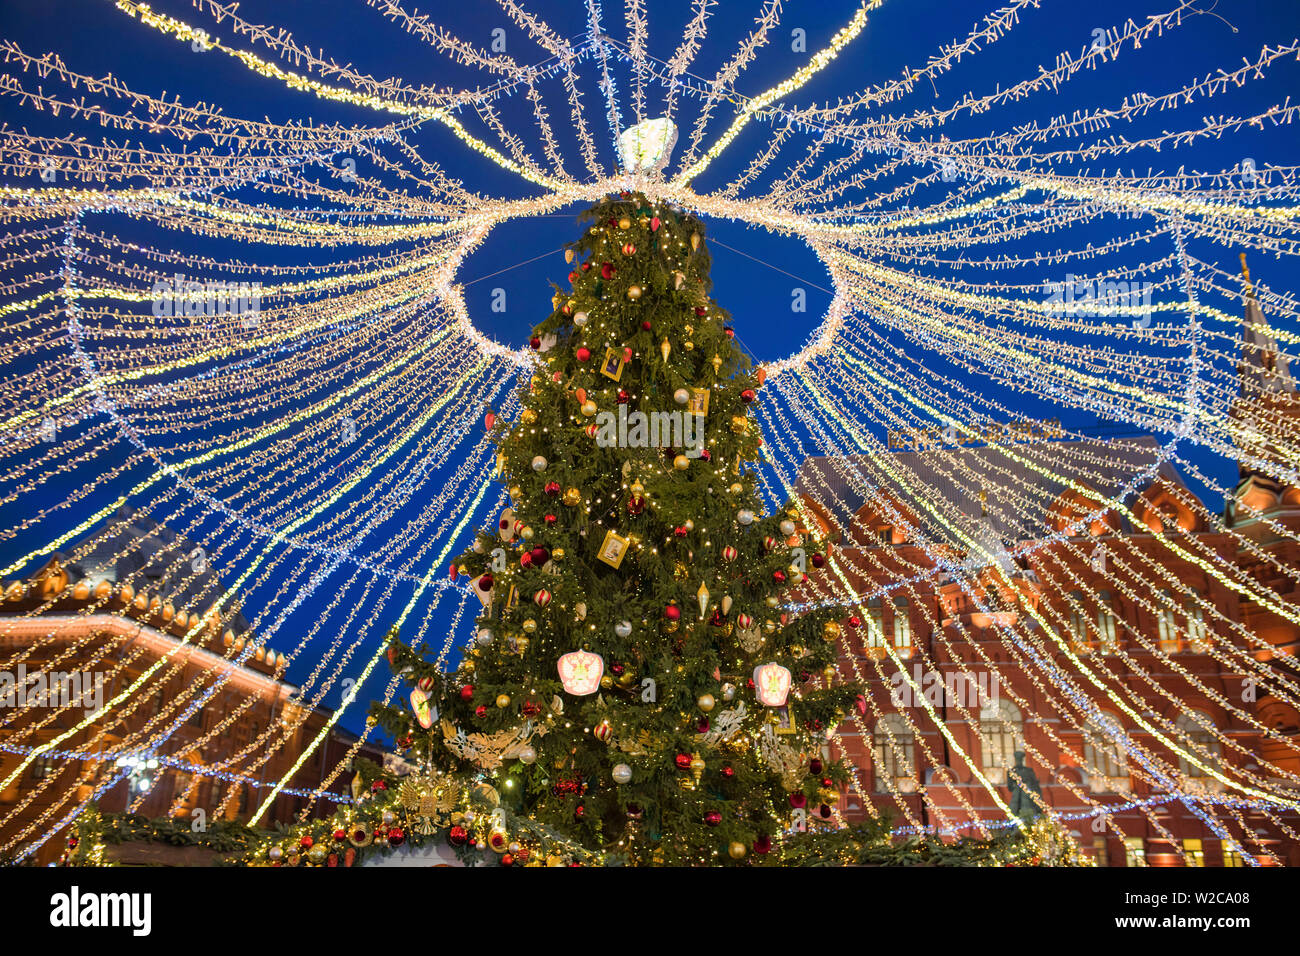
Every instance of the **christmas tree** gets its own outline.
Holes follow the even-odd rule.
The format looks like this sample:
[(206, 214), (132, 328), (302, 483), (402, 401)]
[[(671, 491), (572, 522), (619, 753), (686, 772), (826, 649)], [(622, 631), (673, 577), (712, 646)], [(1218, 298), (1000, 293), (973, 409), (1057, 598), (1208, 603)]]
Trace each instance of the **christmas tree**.
[(830, 757), (825, 738), (860, 691), (825, 676), (836, 654), (834, 609), (795, 615), (783, 607), (809, 565), (823, 562), (798, 534), (795, 508), (764, 516), (755, 470), (761, 439), (752, 411), (765, 377), (737, 346), (725, 312), (710, 298), (709, 258), (700, 221), (681, 211), (626, 192), (585, 212), (586, 234), (567, 250), (570, 290), (555, 289), (552, 314), (531, 333), (538, 361), (514, 422), (488, 420), (498, 446), (497, 468), (511, 498), (494, 534), (483, 534), (455, 563), (484, 603), (476, 637), (456, 674), (443, 678), (416, 653), (397, 645), (392, 661), (414, 684), (417, 706), (429, 708), (411, 728), (411, 710), (379, 709), (376, 714), (411, 750), (448, 773), (489, 783), (507, 809), (598, 855), (636, 864), (699, 865), (769, 857), (778, 836), (829, 819), (846, 772)]

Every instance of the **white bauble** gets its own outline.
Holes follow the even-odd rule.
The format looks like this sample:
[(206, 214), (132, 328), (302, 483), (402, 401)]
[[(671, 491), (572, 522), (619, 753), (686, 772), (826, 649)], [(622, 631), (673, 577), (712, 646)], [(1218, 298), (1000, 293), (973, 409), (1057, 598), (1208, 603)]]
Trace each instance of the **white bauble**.
[(543, 456), (539, 455), (533, 458), (531, 465), (534, 471), (540, 472), (545, 470), (548, 464), (547, 459)]
[(632, 777), (632, 770), (629, 765), (621, 763), (613, 767), (611, 775), (615, 783), (620, 784), (625, 784), (631, 781)]
[(531, 746), (525, 745), (518, 753), (519, 760), (525, 764), (530, 765), (535, 762), (537, 755), (535, 749)]
[(740, 524), (745, 526), (749, 525), (753, 522), (754, 518), (753, 512), (747, 509), (743, 509), (738, 512), (737, 519)]
[(686, 388), (679, 388), (674, 393), (674, 400), (679, 404), (686, 404), (689, 400), (690, 394)]
[(622, 620), (615, 625), (614, 629), (617, 636), (621, 638), (627, 638), (632, 633), (632, 625), (630, 621), (626, 620)]

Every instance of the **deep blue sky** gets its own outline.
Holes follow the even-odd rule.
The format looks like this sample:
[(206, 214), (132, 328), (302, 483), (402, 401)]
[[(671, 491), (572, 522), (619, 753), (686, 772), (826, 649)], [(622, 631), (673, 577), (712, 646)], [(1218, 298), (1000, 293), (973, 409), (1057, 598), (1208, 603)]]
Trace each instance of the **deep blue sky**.
[[(327, 104), (250, 73), (219, 54), (198, 54), (122, 15), (106, 0), (21, 0), (0, 9), (0, 34), (35, 54), (54, 49), (75, 70), (97, 75), (110, 71), (136, 90), (216, 103), (229, 115), (376, 125), (386, 119), (354, 108)], [(1161, 93), (1219, 68), (1234, 69), (1266, 44), (1288, 41), (1300, 33), (1300, 2), (1228, 3), (1107, 66), (1070, 82), (1059, 95), (1043, 95), (944, 127), (949, 138), (977, 135), (1120, 99), (1135, 92)], [(784, 356), (805, 342), (829, 300), (827, 275), (813, 254), (795, 241), (731, 222), (710, 222), (716, 298), (733, 315), (738, 335), (759, 361)], [(412, 84), (458, 87), (491, 81), (430, 50), (358, 0), (265, 0), (240, 4), (241, 16), (289, 29), (298, 41), (378, 78), (397, 76)], [(518, 345), (549, 311), (549, 280), (561, 281), (567, 271), (557, 249), (576, 236), (573, 211), (501, 227), (467, 260), (462, 276), (472, 313), (482, 329), (502, 341)], [(1040, 10), (1026, 10), (1013, 34), (888, 110), (896, 115), (1014, 83), (1053, 63), (1059, 51), (1079, 52), (1096, 29), (1172, 8), (1173, 3), (1099, 1), (1086, 4), (1048, 0)], [(925, 62), (940, 46), (961, 37), (996, 4), (953, 0), (891, 0), (872, 16), (866, 31), (836, 62), (792, 99), (795, 104), (823, 101), (891, 79)], [(791, 51), (791, 30), (806, 30), (808, 51), (816, 50), (853, 15), (855, 3), (788, 3), (781, 25), (736, 86), (747, 95), (759, 93), (806, 62), (807, 54)], [(1295, 161), (1296, 132), (1289, 126), (1126, 160), (1122, 168), (1228, 169), (1250, 156), (1258, 167)], [(1203, 113), (1245, 113), (1284, 99), (1299, 86), (1300, 70), (1290, 62), (1261, 82), (1168, 115), (1159, 114), (1125, 135), (1194, 127)], [(411, 138), (451, 174), (484, 195), (523, 196), (530, 192), (517, 178), (481, 160), (445, 131), (430, 126)], [(508, 53), (521, 63), (539, 63), (546, 54), (514, 26), (495, 3), (437, 4), (436, 18), (451, 31), (481, 47), (490, 43), (493, 28), (505, 28)], [(692, 70), (709, 77), (743, 38), (760, 3), (724, 0)], [(650, 52), (664, 60), (672, 55), (691, 12), (685, 0), (649, 0)], [(730, 180), (765, 139), (769, 128), (756, 122), (694, 186), (703, 193)], [(578, 38), (587, 28), (584, 3), (527, 2), (560, 35)], [(255, 255), (122, 222), (120, 235), (220, 256)], [(582, 171), (578, 150), (565, 130), (567, 113), (558, 83), (547, 88), (547, 102), (573, 173)], [(9, 125), (65, 132), (53, 117), (16, 114), (12, 101), (0, 99), (0, 114)], [(587, 115), (608, 164), (613, 164), (598, 93), (586, 84)], [(508, 123), (535, 145), (530, 110), (519, 96), (500, 105)], [(1058, 415), (1070, 427), (1095, 432), (1103, 426), (1090, 414), (1028, 403), (1029, 413)], [(1251, 264), (1256, 276), (1279, 289), (1296, 290), (1296, 279), (1262, 256)], [(256, 250), (261, 261), (328, 261), (332, 253)], [(627, 38), (620, 4), (604, 4), (604, 30), (618, 40)], [(162, 0), (153, 6), (197, 25), (204, 20), (190, 4)], [(1199, 246), (1194, 253), (1236, 271), (1236, 250)], [(1233, 464), (1192, 455), (1223, 482), (1232, 480)], [(806, 288), (808, 311), (790, 312), (791, 289)], [(488, 304), (496, 288), (505, 290), (507, 311), (494, 314)], [(295, 618), (305, 625), (318, 616), (318, 604), (308, 603)], [(618, 74), (626, 116), (630, 114), (628, 74)], [(716, 137), (731, 116), (720, 109), (710, 133)], [(650, 114), (655, 115), (662, 91), (650, 85)], [(291, 669), (290, 680), (306, 675), (310, 660)], [(345, 723), (358, 727), (363, 714), (359, 706)], [(1113, 164), (1093, 163), (1093, 175), (1114, 169)], [(377, 695), (381, 685), (374, 680), (361, 698)], [(1089, 241), (1105, 241), (1105, 229), (1088, 234)], [(951, 372), (935, 364), (936, 379)], [(80, 128), (93, 141), (99, 130)]]

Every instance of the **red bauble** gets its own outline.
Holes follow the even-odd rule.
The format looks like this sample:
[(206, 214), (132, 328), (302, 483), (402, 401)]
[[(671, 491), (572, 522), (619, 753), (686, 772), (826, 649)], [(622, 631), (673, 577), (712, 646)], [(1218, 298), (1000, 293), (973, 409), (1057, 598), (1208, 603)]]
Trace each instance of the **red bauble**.
[(833, 786), (833, 780), (828, 777), (823, 777), (821, 781), (822, 788), (829, 788)]
[(520, 556), (520, 563), (521, 567), (526, 569), (532, 567), (532, 558), (530, 552), (523, 552)]
[(823, 803), (819, 809), (819, 815), (824, 819), (828, 819), (831, 817), (832, 813), (831, 807)]
[(395, 827), (388, 831), (387, 838), (389, 845), (393, 847), (399, 847), (405, 840), (405, 834), (401, 828)]
[(614, 676), (618, 676), (624, 673), (626, 667), (621, 663), (614, 663), (610, 665), (610, 671)]
[(734, 777), (735, 772), (731, 765), (728, 764), (723, 766), (720, 771), (721, 775), (725, 778), (729, 779)]
[(641, 326), (643, 330), (650, 331), (652, 327), (652, 323), (648, 320), (644, 320)]
[(601, 275), (603, 280), (609, 280), (613, 278), (616, 272), (615, 267), (609, 262), (603, 262), (601, 266)]
[(764, 855), (771, 851), (771, 837), (766, 835), (761, 835), (752, 843), (752, 848), (755, 853), (760, 855)]
[(697, 316), (703, 316), (707, 314), (707, 309), (704, 307), (696, 307), (694, 311)]
[(480, 590), (485, 592), (491, 589), (494, 583), (494, 579), (490, 573), (485, 573), (480, 578), (478, 582), (478, 587)]
[(474, 688), (472, 685), (466, 685), (461, 688), (460, 693), (462, 700), (467, 701), (473, 700)]
[(701, 716), (697, 722), (697, 732), (703, 734), (708, 733), (710, 726), (708, 718)]
[(340, 842), (346, 839), (347, 835), (346, 831), (342, 828), (336, 828), (333, 832), (332, 836), (334, 840)]
[(704, 822), (711, 827), (717, 827), (722, 821), (722, 814), (717, 811), (709, 811), (704, 816)]
[(707, 449), (701, 449), (700, 454), (700, 458), (704, 461), (711, 461), (711, 452)]
[(481, 719), (487, 716), (487, 707), (484, 705), (478, 705), (475, 709), (476, 718), (477, 717)]
[(585, 815), (585, 807), (579, 803), (574, 810), (574, 816), (575, 820), (582, 820)]
[(500, 857), (500, 864), (507, 866), (511, 866), (515, 861), (513, 855), (507, 852)]
[(381, 779), (377, 779), (372, 784), (372, 792), (378, 792), (387, 790), (387, 785), (385, 781)]
[(797, 809), (806, 806), (807, 799), (805, 794), (801, 792), (794, 792), (789, 795), (789, 802), (791, 807)]
[(675, 758), (675, 763), (678, 769), (684, 771), (690, 770), (692, 756), (688, 754), (677, 754)]
[(553, 525), (558, 521), (557, 517), (553, 514), (548, 514), (544, 516), (544, 522), (548, 525)]
[(826, 560), (823, 554), (818, 553), (814, 553), (811, 559), (811, 561), (814, 567), (819, 569), (825, 566)]
[(854, 615), (849, 618), (848, 622), (851, 627), (856, 628), (861, 626), (862, 621), (858, 616)]
[(558, 482), (552, 481), (546, 484), (544, 488), (544, 493), (550, 496), (555, 496), (559, 494), (561, 490), (561, 486)]
[(538, 336), (533, 336), (530, 340), (530, 347), (534, 350), (539, 350), (541, 345), (541, 340)]
[(815, 775), (821, 774), (823, 769), (823, 764), (821, 760), (817, 758), (813, 758), (810, 762), (809, 767), (810, 774)]
[(773, 572), (773, 579), (778, 583), (784, 583), (786, 579), (786, 576), (784, 572), (779, 569)]
[(535, 565), (540, 566), (545, 564), (549, 559), (550, 555), (547, 549), (541, 546), (536, 546), (529, 552)]
[(450, 843), (455, 846), (462, 846), (468, 841), (468, 833), (465, 828), (459, 825), (453, 825), (448, 832), (448, 838)]
[(667, 605), (664, 610), (664, 617), (671, 621), (679, 620), (681, 616), (681, 609), (675, 605)]
[(591, 351), (584, 347), (579, 347), (576, 351), (576, 358), (581, 362), (587, 362), (591, 356)]
[(724, 334), (730, 339), (734, 339), (735, 333), (733, 328), (729, 327), (724, 327)]
[(629, 513), (633, 515), (639, 515), (643, 512), (645, 505), (645, 498), (636, 496), (629, 499), (627, 507)]
[(617, 394), (617, 400), (618, 404), (627, 404), (630, 398), (629, 392), (620, 388)]
[(521, 709), (524, 716), (529, 717), (534, 716), (541, 712), (541, 706), (533, 701), (526, 701), (523, 705)]
[(688, 530), (683, 526), (677, 526), (674, 530), (674, 534), (679, 537), (684, 537), (688, 534)]
[(746, 404), (751, 403), (756, 399), (756, 392), (752, 389), (744, 389), (741, 393), (741, 398)]
[(591, 266), (591, 262), (584, 262), (581, 267), (584, 272), (590, 270)]

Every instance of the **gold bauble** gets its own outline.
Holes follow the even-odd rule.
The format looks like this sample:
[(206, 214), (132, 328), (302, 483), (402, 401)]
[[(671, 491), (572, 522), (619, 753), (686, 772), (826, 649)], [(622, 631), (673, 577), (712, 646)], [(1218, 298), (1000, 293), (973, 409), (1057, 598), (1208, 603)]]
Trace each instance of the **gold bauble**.
[(552, 551), (551, 555), (552, 561), (562, 561), (565, 557), (565, 550), (562, 548), (557, 548)]
[(535, 533), (530, 526), (524, 526), (520, 532), (520, 537), (527, 541), (531, 541), (533, 538)]
[(631, 285), (627, 291), (627, 297), (632, 300), (638, 300), (642, 295), (643, 289), (638, 285)]
[(834, 679), (837, 674), (837, 670), (833, 664), (828, 664), (823, 670), (823, 675), (825, 679), (829, 681)]
[(732, 416), (730, 424), (731, 429), (735, 434), (742, 435), (748, 431), (749, 423), (747, 417), (743, 416)]
[(842, 633), (842, 629), (839, 623), (835, 621), (828, 621), (823, 625), (822, 632), (823, 638), (828, 641), (834, 641), (840, 638)]
[(704, 771), (706, 764), (702, 757), (697, 752), (693, 757), (690, 763), (690, 767), (692, 774), (698, 777)]
[(639, 497), (644, 496), (645, 488), (639, 481), (635, 481), (630, 487), (630, 491), (633, 496), (637, 496)]
[(747, 849), (744, 843), (737, 841), (733, 841), (729, 844), (728, 853), (731, 858), (738, 860), (744, 858), (747, 852)]
[(582, 500), (582, 496), (580, 490), (575, 487), (570, 487), (564, 492), (563, 502), (566, 506), (575, 507), (581, 504)]
[(729, 489), (731, 493), (735, 494), (739, 494), (743, 493), (744, 489), (743, 485), (739, 483), (733, 483)]
[(507, 694), (500, 694), (496, 699), (496, 707), (503, 709), (510, 705), (511, 699)]
[(517, 499), (522, 498), (522, 489), (519, 485), (514, 485), (509, 488), (509, 493), (512, 498)]
[(529, 618), (522, 623), (522, 629), (527, 633), (531, 634), (536, 632), (538, 626), (536, 620)]
[(699, 233), (693, 233), (690, 238), (690, 243), (692, 250), (698, 250), (701, 240)]
[(700, 696), (697, 700), (697, 707), (703, 712), (707, 713), (712, 711), (716, 705), (715, 697), (707, 693)]
[(620, 219), (618, 225), (620, 229), (626, 230), (631, 227), (631, 220), (625, 217)]
[(684, 471), (688, 469), (690, 465), (690, 460), (685, 454), (675, 456), (673, 463), (674, 468), (679, 471)]
[(596, 404), (593, 400), (588, 400), (582, 404), (581, 409), (582, 414), (587, 417), (592, 417), (596, 415), (598, 409)]
[(525, 408), (521, 411), (520, 420), (525, 424), (532, 424), (536, 422), (537, 418), (537, 413), (531, 408)]
[(766, 605), (770, 608), (775, 608), (779, 606), (780, 602), (776, 596), (768, 596), (765, 600)]
[(521, 635), (515, 638), (515, 645), (518, 653), (523, 654), (527, 649), (530, 643), (529, 638)]
[(775, 633), (776, 629), (776, 622), (768, 618), (764, 623), (762, 628), (764, 633), (769, 634)]
[(612, 677), (607, 674), (601, 677), (600, 682), (600, 686), (604, 689), (609, 690), (613, 688), (614, 684)]

